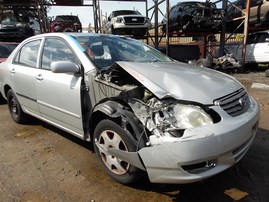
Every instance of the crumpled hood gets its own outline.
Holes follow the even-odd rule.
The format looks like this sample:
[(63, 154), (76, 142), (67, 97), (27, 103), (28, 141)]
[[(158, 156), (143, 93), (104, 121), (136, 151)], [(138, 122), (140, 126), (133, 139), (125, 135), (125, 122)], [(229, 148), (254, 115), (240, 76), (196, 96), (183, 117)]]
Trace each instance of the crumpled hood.
[(214, 100), (221, 97), (231, 93), (243, 87), (240, 83), (231, 76), (223, 73), (206, 68), (198, 67), (182, 63), (175, 62), (155, 63), (148, 63), (126, 62), (118, 62), (116, 63), (136, 79), (153, 93), (160, 99), (167, 97), (174, 97), (175, 99), (191, 101), (200, 103), (205, 104), (213, 104)]

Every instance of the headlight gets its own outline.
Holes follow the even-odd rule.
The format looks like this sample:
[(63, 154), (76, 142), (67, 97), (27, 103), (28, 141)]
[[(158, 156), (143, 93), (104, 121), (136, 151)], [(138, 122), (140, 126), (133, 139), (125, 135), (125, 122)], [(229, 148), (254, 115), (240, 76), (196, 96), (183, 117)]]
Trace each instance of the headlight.
[(116, 21), (117, 23), (121, 23), (123, 20), (123, 18), (121, 17), (117, 17)]
[(176, 122), (174, 122), (174, 125), (178, 128), (185, 129), (190, 128), (197, 127), (209, 124), (213, 124), (213, 120), (212, 119), (203, 109), (198, 106), (188, 105), (180, 104), (176, 104), (173, 109), (173, 112)]
[(16, 23), (16, 27), (25, 27), (25, 24), (23, 23)]

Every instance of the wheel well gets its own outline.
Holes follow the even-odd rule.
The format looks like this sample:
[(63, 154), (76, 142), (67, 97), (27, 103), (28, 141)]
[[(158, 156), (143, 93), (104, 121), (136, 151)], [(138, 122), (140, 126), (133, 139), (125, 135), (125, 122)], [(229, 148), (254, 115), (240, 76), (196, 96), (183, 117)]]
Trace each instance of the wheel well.
[(7, 85), (6, 84), (4, 88), (5, 98), (8, 92), (11, 88), (11, 87)]
[[(107, 104), (103, 105), (100, 106), (99, 110), (96, 110), (91, 116), (89, 125), (90, 127), (89, 131), (90, 136), (90, 140), (93, 140), (93, 137), (94, 131), (96, 127), (99, 122), (105, 119), (108, 119), (115, 122), (116, 123), (131, 134), (135, 140), (141, 139), (141, 135), (143, 135), (143, 131), (144, 131), (143, 125), (133, 113), (133, 112), (127, 109), (118, 103), (116, 102), (107, 102)], [(111, 113), (107, 113), (106, 111), (102, 111), (102, 106), (110, 106), (112, 110)], [(141, 145), (144, 145), (144, 142), (141, 142)]]
[(109, 120), (113, 121), (118, 124), (121, 125), (121, 121), (120, 117), (116, 117), (116, 118), (111, 117), (108, 115), (100, 111), (97, 111), (93, 113), (91, 117), (90, 124), (90, 138), (92, 141), (93, 137), (94, 131), (98, 123), (105, 119), (109, 119)]

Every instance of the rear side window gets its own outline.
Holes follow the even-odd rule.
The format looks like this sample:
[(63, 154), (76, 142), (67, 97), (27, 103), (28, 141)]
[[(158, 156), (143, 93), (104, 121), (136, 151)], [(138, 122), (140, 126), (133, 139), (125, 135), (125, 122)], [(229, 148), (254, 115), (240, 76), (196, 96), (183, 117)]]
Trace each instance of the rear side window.
[(41, 40), (35, 40), (37, 41), (33, 41), (29, 42), (22, 47), (16, 56), (14, 62), (15, 63), (30, 67), (37, 67), (37, 62), (38, 54), (41, 42)]
[(265, 33), (257, 35), (256, 40), (255, 42), (258, 43), (262, 43), (269, 42), (269, 34), (268, 33)]

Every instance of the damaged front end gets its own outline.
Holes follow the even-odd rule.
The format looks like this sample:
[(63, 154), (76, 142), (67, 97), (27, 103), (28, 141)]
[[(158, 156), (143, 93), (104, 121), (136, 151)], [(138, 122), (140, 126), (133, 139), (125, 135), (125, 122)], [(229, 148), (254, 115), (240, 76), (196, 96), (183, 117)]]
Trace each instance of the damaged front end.
[[(206, 107), (193, 102), (179, 101), (174, 99), (169, 93), (164, 91), (156, 86), (151, 84), (147, 78), (132, 69), (128, 69), (128, 65), (125, 66), (122, 64), (115, 63), (109, 70), (103, 72), (95, 78), (99, 88), (103, 89), (103, 94), (106, 97), (110, 97), (111, 100), (121, 100), (128, 105), (129, 109), (122, 107), (115, 107), (110, 100), (108, 105), (102, 104), (95, 109), (102, 108), (112, 108), (109, 113), (111, 117), (121, 116), (124, 122), (129, 122), (134, 128), (134, 121), (129, 118), (125, 118), (131, 115), (126, 114), (126, 110), (131, 111), (136, 116), (136, 120), (143, 124), (143, 130), (134, 130), (136, 139), (144, 139), (144, 147), (149, 147), (167, 142), (177, 141), (179, 139), (184, 139), (184, 131), (191, 128), (198, 127), (217, 122), (219, 118), (213, 111)], [(109, 151), (111, 155), (115, 156), (144, 170), (145, 169), (139, 159), (138, 151), (136, 152), (126, 152), (111, 148)], [(142, 84), (150, 87), (151, 91)], [(102, 99), (105, 97), (101, 97), (98, 99)], [(138, 148), (142, 148), (140, 144)], [(161, 95), (162, 99), (159, 98)]]
[[(148, 132), (146, 138), (148, 139), (147, 146), (155, 145), (160, 143), (163, 141), (169, 141), (170, 138), (180, 138), (184, 135), (184, 130), (187, 129), (215, 123), (220, 119), (216, 113), (204, 105), (192, 102), (175, 100), (170, 94), (152, 83), (145, 77), (138, 72), (128, 68), (128, 64), (123, 68), (118, 64), (116, 63), (107, 71), (95, 77), (97, 81), (103, 83), (106, 87), (102, 88), (107, 88), (106, 92), (112, 92), (111, 88), (114, 89), (118, 89), (118, 94), (115, 99), (122, 99), (124, 103), (127, 103), (131, 110), (143, 125)], [(109, 97), (113, 97), (112, 93), (111, 95), (106, 95)], [(147, 87), (151, 89), (150, 91)], [(214, 121), (212, 117), (214, 117)]]
[[(163, 100), (159, 100), (153, 96), (145, 102), (138, 100), (133, 99), (128, 102), (135, 114), (143, 124), (150, 132), (148, 146), (153, 145), (159, 144), (165, 141), (174, 141), (174, 138), (182, 138), (185, 129), (202, 126), (208, 124), (213, 124), (213, 120), (201, 107), (190, 104), (183, 104), (172, 99)], [(151, 92), (146, 92), (147, 96)]]
[[(201, 68), (189, 68), (181, 66), (181, 75), (175, 74), (179, 67), (174, 68), (176, 64), (166, 64), (166, 71), (162, 74), (162, 78), (156, 78), (151, 68), (155, 68), (155, 73), (163, 68), (163, 64), (149, 64), (140, 68), (139, 63), (117, 62), (109, 69), (96, 77), (96, 81), (110, 100), (118, 102), (125, 106), (111, 110), (111, 114), (119, 113), (121, 118), (140, 130), (131, 130), (138, 145), (136, 151), (129, 152), (115, 148), (108, 148), (108, 154), (141, 169), (146, 171), (151, 182), (162, 183), (188, 183), (202, 180), (218, 173), (228, 168), (240, 160), (249, 148), (255, 136), (259, 114), (259, 108), (255, 101), (250, 98), (250, 104), (238, 115), (233, 117), (228, 115), (225, 108), (213, 101), (226, 95), (236, 103), (238, 99), (237, 91), (244, 93), (244, 89), (230, 77), (224, 77), (222, 73), (208, 71)], [(213, 93), (199, 90), (204, 87), (206, 89), (213, 84), (217, 90)], [(207, 79), (190, 84), (189, 79), (200, 76)], [(195, 102), (195, 97), (199, 97), (200, 102)], [(100, 145), (96, 142), (98, 149), (102, 149)], [(184, 82), (180, 82), (180, 78), (185, 78)], [(121, 124), (125, 130), (130, 129)], [(185, 99), (179, 99), (183, 94)], [(227, 88), (223, 88), (224, 82)], [(118, 93), (114, 93), (116, 88)], [(171, 89), (170, 91), (164, 89)]]

